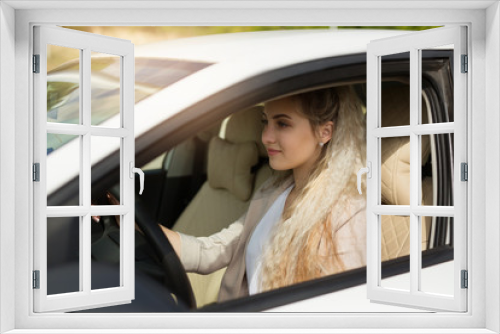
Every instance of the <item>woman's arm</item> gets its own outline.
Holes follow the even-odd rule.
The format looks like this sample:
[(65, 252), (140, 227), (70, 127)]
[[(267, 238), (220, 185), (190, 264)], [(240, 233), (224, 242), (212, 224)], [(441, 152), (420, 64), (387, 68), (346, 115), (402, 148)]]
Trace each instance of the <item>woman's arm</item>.
[(176, 253), (180, 259), (187, 272), (193, 272), (201, 274), (208, 274), (227, 266), (231, 260), (238, 243), (243, 227), (245, 216), (244, 214), (241, 218), (219, 232), (207, 237), (196, 237), (177, 232), (160, 225), (161, 229), (172, 245)]
[(243, 227), (242, 221), (237, 221), (221, 231), (208, 237), (197, 237), (186, 235), (182, 233), (177, 233), (180, 237), (181, 255), (180, 259), (187, 272), (195, 272), (201, 274), (209, 274), (227, 266), (231, 260), (240, 238)]
[(172, 246), (175, 252), (180, 259), (181, 257), (181, 241), (179, 233), (171, 230), (160, 224), (159, 225), (160, 227)]
[[(246, 213), (242, 217), (225, 229), (208, 237), (197, 237), (190, 236), (171, 230), (160, 224), (158, 225), (172, 246), (175, 252), (188, 272), (195, 272), (203, 274), (208, 274), (224, 267), (228, 265), (230, 260), (239, 240), (243, 226)], [(112, 194), (108, 193), (107, 196), (110, 202), (116, 205), (120, 203)], [(120, 226), (120, 219), (117, 215), (117, 222)], [(142, 232), (136, 223), (136, 229), (142, 233)]]

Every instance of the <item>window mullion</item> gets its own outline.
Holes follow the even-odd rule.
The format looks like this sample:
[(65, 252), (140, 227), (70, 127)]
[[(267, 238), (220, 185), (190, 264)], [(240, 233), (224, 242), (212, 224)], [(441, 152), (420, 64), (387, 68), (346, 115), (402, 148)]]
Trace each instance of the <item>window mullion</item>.
[[(377, 85), (367, 85), (367, 109), (376, 112), (367, 112), (367, 131), (367, 161), (371, 162), (372, 170), (372, 178), (367, 180), (367, 287), (368, 297), (371, 298), (380, 283), (380, 253), (379, 249), (380, 241), (380, 220), (378, 215), (374, 213), (375, 206), (380, 206), (380, 178), (379, 174), (380, 150), (380, 139), (373, 135), (373, 131), (380, 127), (380, 87)], [(379, 56), (373, 53), (367, 53), (367, 80), (370, 82), (380, 82), (381, 76), (381, 60)]]
[(454, 217), (455, 210), (453, 206), (419, 206), (411, 208), (409, 205), (375, 205), (373, 208), (372, 213), (379, 215), (401, 215), (408, 216), (412, 213), (418, 216), (431, 216)]
[[(455, 248), (454, 256), (455, 260), (455, 296), (461, 296), (462, 304), (460, 307), (464, 310), (467, 309), (466, 301), (467, 299), (467, 289), (462, 289), (459, 281), (461, 270), (468, 270), (466, 249), (467, 241), (467, 205), (459, 205), (462, 203), (467, 203), (467, 182), (460, 181), (460, 168), (462, 162), (470, 163), (467, 154), (467, 124), (465, 115), (468, 102), (467, 99), (467, 74), (460, 71), (461, 64), (458, 60), (454, 64), (454, 72), (458, 74), (455, 76), (454, 85), (455, 138), (454, 165), (454, 204), (455, 208), (454, 231), (454, 245), (465, 245), (461, 248)], [(463, 54), (468, 54), (467, 49), (466, 36), (467, 32), (465, 27), (461, 27), (459, 35), (456, 39), (454, 55), (455, 59), (459, 59)], [(469, 164), (469, 175), (471, 175), (470, 168)], [(469, 73), (472, 69), (469, 65)]]
[[(132, 48), (128, 53), (122, 56), (120, 64), (121, 70), (121, 126), (127, 134), (121, 141), (122, 148), (121, 153), (121, 178), (122, 204), (126, 209), (128, 213), (123, 216), (123, 220), (127, 225), (123, 228), (120, 236), (121, 240), (121, 247), (120, 251), (121, 257), (120, 280), (120, 284), (127, 289), (134, 287), (134, 255), (135, 251), (134, 247), (130, 247), (134, 242), (135, 225), (134, 221), (135, 217), (134, 182), (130, 175), (130, 168), (135, 162), (135, 139), (133, 130), (134, 128), (134, 112), (133, 108), (135, 103), (134, 86), (135, 75), (134, 72), (134, 52)], [(130, 298), (134, 299), (134, 291), (130, 290)]]
[(91, 138), (90, 130), (91, 122), (91, 49), (85, 48), (82, 53), (82, 72), (80, 77), (82, 82), (80, 86), (82, 90), (82, 113), (81, 117), (83, 126), (87, 129), (86, 134), (83, 135), (82, 146), (82, 186), (81, 184), (83, 206), (89, 208), (89, 212), (84, 215), (82, 219), (82, 225), (80, 239), (81, 243), (80, 248), (81, 252), (80, 256), (81, 268), (80, 275), (83, 287), (82, 291), (89, 294), (91, 290), (91, 218), (90, 214), (91, 196), (91, 146), (90, 148)]
[[(129, 195), (130, 193), (134, 194), (128, 188), (129, 182), (124, 182), (129, 175), (125, 171), (129, 169), (129, 160), (125, 151), (128, 146), (123, 144), (130, 139), (130, 135), (120, 139), (120, 196), (122, 205), (130, 205), (125, 194)], [(129, 241), (125, 235), (125, 231), (130, 229), (125, 224), (125, 228), (120, 231), (120, 285), (121, 287), (125, 286), (125, 282), (127, 279), (127, 273), (125, 273), (125, 266), (126, 259), (125, 252), (128, 247)], [(125, 80), (124, 65), (124, 58), (120, 56), (120, 131), (124, 128), (126, 129), (125, 124), (128, 119), (124, 109), (125, 109), (124, 97), (126, 96), (124, 80)], [(130, 215), (126, 215), (130, 219)], [(127, 220), (126, 224), (130, 224)]]
[[(33, 77), (34, 83), (34, 105), (44, 112), (34, 112), (34, 128), (39, 131), (35, 131), (35, 139), (33, 144), (34, 156), (34, 162), (40, 162), (40, 175), (46, 174), (47, 158), (46, 154), (47, 148), (47, 133), (46, 129), (47, 123), (46, 113), (47, 107), (47, 89), (46, 80), (47, 76), (46, 45), (45, 40), (38, 30), (34, 33), (38, 36), (35, 39), (34, 52), (40, 54), (40, 72)], [(46, 177), (41, 177), (39, 182), (33, 183), (33, 190), (35, 195), (33, 199), (34, 209), (34, 216), (33, 220), (34, 228), (34, 238), (41, 241), (34, 247), (33, 261), (34, 259), (34, 270), (40, 270), (40, 289), (35, 289), (35, 312), (43, 303), (43, 296), (47, 296), (47, 228), (46, 209), (47, 205), (46, 184)]]
[(373, 135), (380, 138), (398, 137), (405, 136), (409, 136), (411, 132), (420, 135), (429, 135), (434, 134), (455, 133), (455, 127), (454, 122), (447, 122), (449, 123), (422, 124), (417, 125), (413, 126), (399, 126), (379, 128), (373, 129)]
[[(72, 124), (58, 123), (49, 123), (45, 126), (48, 133), (56, 134), (75, 135), (85, 135), (90, 131), (91, 135), (97, 136), (114, 137), (124, 137), (130, 134), (130, 130), (122, 128), (115, 128), (97, 127), (89, 128), (89, 126)], [(79, 95), (82, 96), (82, 94)]]
[(418, 252), (419, 247), (418, 232), (418, 216), (416, 216), (412, 209), (417, 207), (420, 193), (419, 189), (419, 154), (418, 135), (415, 134), (414, 130), (417, 126), (419, 122), (421, 89), (420, 88), (420, 74), (419, 50), (415, 48), (410, 50), (410, 126), (412, 130), (410, 134), (410, 222), (410, 291), (413, 295), (418, 291), (419, 281), (419, 270), (420, 266)]

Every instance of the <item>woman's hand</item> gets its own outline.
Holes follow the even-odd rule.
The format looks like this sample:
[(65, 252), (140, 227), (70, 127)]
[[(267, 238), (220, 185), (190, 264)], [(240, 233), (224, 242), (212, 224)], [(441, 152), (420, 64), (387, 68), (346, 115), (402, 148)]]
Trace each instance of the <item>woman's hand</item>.
[[(120, 205), (120, 203), (119, 201), (111, 192), (107, 191), (106, 193), (106, 197), (110, 205)], [(119, 215), (115, 215), (115, 219), (118, 226), (120, 226), (120, 217)], [(135, 229), (140, 232), (142, 233), (141, 229), (139, 227), (136, 222), (135, 227)]]
[[(114, 205), (120, 205), (120, 203), (113, 194), (111, 194), (108, 190), (106, 193), (106, 196), (108, 200), (109, 204)], [(120, 216), (115, 216), (115, 219), (118, 225), (119, 227), (120, 225)], [(136, 229), (138, 229), (137, 225), (136, 224)]]
[[(168, 239), (177, 255), (180, 259), (181, 251), (181, 245), (180, 236), (178, 233), (171, 230), (167, 228), (160, 224), (158, 224), (162, 230), (164, 234)], [(108, 191), (106, 195), (108, 199), (108, 200), (111, 205), (120, 205), (119, 201), (109, 192)], [(120, 216), (115, 216), (118, 226), (120, 226)], [(143, 233), (140, 229), (136, 223), (135, 227), (139, 232)]]

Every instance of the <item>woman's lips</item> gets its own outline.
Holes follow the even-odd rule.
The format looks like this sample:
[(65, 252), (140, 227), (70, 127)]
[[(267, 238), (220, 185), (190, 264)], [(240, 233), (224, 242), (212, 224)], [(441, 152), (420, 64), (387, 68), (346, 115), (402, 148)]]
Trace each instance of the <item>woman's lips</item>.
[(277, 150), (269, 149), (267, 151), (269, 156), (273, 156), (278, 154), (282, 151)]

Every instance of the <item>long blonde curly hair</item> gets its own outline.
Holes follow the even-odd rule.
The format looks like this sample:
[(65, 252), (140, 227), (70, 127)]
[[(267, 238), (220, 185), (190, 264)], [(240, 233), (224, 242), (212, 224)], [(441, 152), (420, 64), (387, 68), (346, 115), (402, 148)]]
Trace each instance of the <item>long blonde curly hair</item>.
[(350, 201), (358, 195), (356, 173), (365, 163), (366, 140), (365, 135), (365, 121), (360, 102), (352, 87), (344, 86), (313, 91), (291, 96), (296, 102), (299, 112), (308, 118), (313, 130), (328, 121), (334, 121), (334, 129), (331, 140), (323, 146), (322, 151), (314, 168), (310, 171), (308, 183), (301, 189), (296, 189), (298, 195), (283, 213), (281, 220), (276, 224), (262, 255), (262, 264), (261, 287), (263, 291), (297, 283), (342, 271), (345, 267), (337, 253), (336, 231), (339, 221), (350, 214)]

